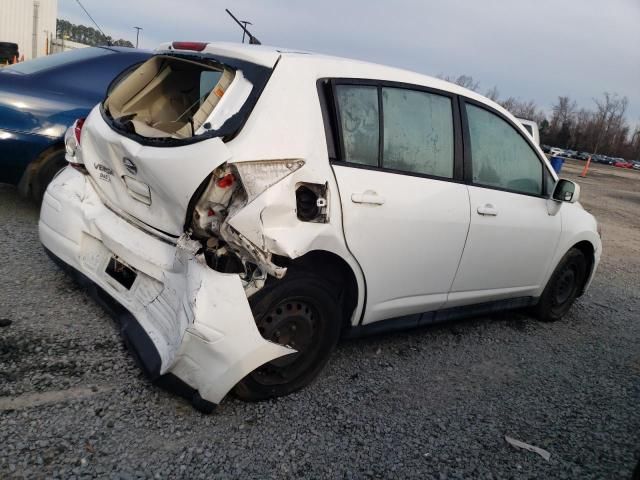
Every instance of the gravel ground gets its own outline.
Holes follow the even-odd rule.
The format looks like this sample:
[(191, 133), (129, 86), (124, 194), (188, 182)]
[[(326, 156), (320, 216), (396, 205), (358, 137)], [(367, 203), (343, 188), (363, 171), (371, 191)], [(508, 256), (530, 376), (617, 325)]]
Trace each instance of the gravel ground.
[[(518, 311), (402, 333), (341, 343), (327, 369), (311, 387), (283, 399), (250, 405), (228, 397), (212, 416), (197, 413), (187, 402), (148, 383), (127, 354), (109, 317), (46, 257), (37, 239), (37, 208), (18, 197), (13, 188), (0, 186), (0, 226), (4, 240), (0, 245), (0, 325), (13, 322), (0, 328), (0, 477), (223, 478), (629, 478), (640, 453), (640, 306), (638, 288), (640, 281), (640, 174), (596, 165), (582, 182), (582, 204), (597, 215), (604, 228), (605, 255), (590, 292), (580, 299), (564, 321), (544, 325)], [(549, 462), (534, 453), (516, 449), (505, 442), (505, 434), (550, 451)], [(582, 165), (565, 164), (565, 176), (574, 178)]]

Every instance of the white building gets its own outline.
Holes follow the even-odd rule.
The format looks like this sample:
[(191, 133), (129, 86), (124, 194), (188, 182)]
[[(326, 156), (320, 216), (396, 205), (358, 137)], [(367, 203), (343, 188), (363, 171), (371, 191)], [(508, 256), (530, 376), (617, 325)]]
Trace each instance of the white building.
[(47, 54), (47, 38), (55, 37), (58, 0), (0, 0), (0, 42), (12, 42), (18, 44), (20, 55), (24, 55), (25, 60)]
[(63, 38), (53, 38), (50, 42), (49, 50), (49, 54), (58, 53), (65, 51), (72, 50), (80, 48), (85, 48), (89, 47), (89, 45), (62, 39)]

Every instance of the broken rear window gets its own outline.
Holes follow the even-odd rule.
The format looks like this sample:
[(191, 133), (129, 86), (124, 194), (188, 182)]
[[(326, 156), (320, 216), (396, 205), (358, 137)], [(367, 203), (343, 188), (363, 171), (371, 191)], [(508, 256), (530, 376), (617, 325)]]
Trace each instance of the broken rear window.
[[(241, 70), (205, 58), (195, 59), (164, 55), (157, 55), (144, 63), (114, 89), (103, 104), (104, 111), (118, 129), (148, 139), (190, 139), (220, 128), (226, 120), (238, 113), (251, 95), (256, 95), (253, 82)], [(258, 77), (266, 79), (259, 86), (261, 90), (268, 77), (263, 74)], [(257, 74), (252, 68), (248, 75)]]

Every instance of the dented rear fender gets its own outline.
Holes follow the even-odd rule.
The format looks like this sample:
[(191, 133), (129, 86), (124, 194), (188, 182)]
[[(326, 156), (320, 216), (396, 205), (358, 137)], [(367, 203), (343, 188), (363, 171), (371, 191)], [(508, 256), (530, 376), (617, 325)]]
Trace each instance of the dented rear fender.
[[(241, 279), (237, 274), (225, 274), (211, 269), (206, 264), (198, 243), (183, 236), (175, 246), (148, 235), (104, 206), (87, 178), (75, 170), (67, 168), (57, 177), (45, 194), (39, 225), (40, 241), (54, 255), (104, 291), (131, 314), (155, 348), (160, 359), (159, 374), (172, 373), (192, 388), (206, 401), (218, 403), (238, 381), (263, 364), (296, 351), (263, 339), (258, 332)], [(106, 271), (114, 258), (122, 265), (135, 272), (135, 280), (128, 287)], [(139, 356), (149, 355), (144, 352), (136, 352)]]

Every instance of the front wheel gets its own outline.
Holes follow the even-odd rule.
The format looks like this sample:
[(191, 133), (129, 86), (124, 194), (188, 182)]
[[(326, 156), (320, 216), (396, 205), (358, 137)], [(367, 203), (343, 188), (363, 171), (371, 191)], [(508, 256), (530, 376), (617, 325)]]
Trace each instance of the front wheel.
[(291, 347), (298, 352), (271, 361), (253, 371), (236, 385), (234, 392), (239, 398), (248, 401), (258, 401), (289, 394), (302, 388), (312, 382), (326, 364), (339, 339), (341, 324), (341, 316), (335, 291), (325, 279), (310, 272), (290, 272), (281, 280), (269, 284), (250, 298), (250, 302), (258, 330), (265, 339)]
[(587, 263), (584, 254), (576, 248), (571, 248), (561, 260), (553, 273), (546, 286), (535, 309), (535, 312), (538, 318), (543, 321), (555, 321), (560, 319), (568, 312), (578, 295), (585, 281), (587, 270)]

